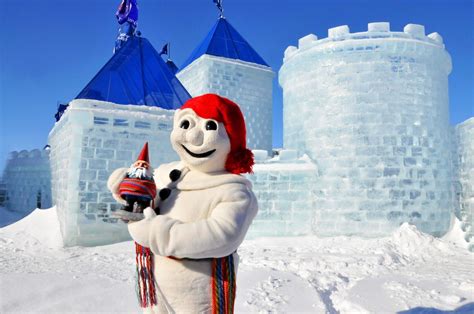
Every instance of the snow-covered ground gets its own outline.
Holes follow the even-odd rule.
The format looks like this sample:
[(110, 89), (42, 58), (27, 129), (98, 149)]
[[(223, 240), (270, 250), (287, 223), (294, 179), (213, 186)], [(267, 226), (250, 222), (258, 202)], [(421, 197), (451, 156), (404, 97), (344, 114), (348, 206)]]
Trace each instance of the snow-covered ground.
[[(460, 313), (474, 313), (474, 254), (467, 251), (459, 225), (455, 224), (451, 233), (443, 239), (437, 239), (422, 233), (410, 225), (403, 225), (390, 237), (379, 239), (364, 239), (352, 237), (325, 238), (309, 237), (281, 238), (265, 238), (245, 241), (239, 250), (241, 261), (238, 273), (238, 294), (235, 312), (286, 313), (304, 312), (313, 313), (388, 313), (407, 311), (401, 313), (438, 313), (442, 310), (455, 310)], [(132, 242), (89, 248), (80, 247), (60, 248), (59, 233), (56, 211), (52, 208), (47, 210), (36, 210), (22, 220), (0, 229), (0, 313), (76, 313), (80, 312), (99, 313), (141, 313), (134, 294), (135, 262)]]

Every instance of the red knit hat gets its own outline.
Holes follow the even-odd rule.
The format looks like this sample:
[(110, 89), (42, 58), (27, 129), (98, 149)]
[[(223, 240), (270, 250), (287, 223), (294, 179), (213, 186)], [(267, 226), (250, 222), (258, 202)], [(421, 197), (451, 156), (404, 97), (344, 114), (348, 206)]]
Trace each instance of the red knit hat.
[(243, 115), (238, 105), (230, 100), (215, 94), (205, 94), (188, 100), (180, 109), (191, 109), (199, 116), (205, 119), (212, 119), (224, 124), (231, 146), (231, 150), (227, 157), (225, 167), (227, 171), (235, 174), (248, 173), (252, 173), (252, 167), (254, 164), (254, 158), (253, 154), (246, 146), (246, 129)]
[(149, 163), (148, 145), (148, 142), (146, 142), (143, 147), (137, 159), (137, 161), (144, 161), (148, 163)]

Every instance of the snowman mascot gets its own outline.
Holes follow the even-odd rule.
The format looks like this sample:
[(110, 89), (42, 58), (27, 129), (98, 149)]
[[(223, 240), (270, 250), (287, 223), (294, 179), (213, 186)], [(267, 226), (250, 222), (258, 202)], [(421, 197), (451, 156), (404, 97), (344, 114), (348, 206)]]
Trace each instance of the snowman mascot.
[[(153, 172), (158, 192), (156, 202), (158, 216), (152, 208), (145, 208), (143, 220), (128, 223), (128, 229), (134, 241), (143, 246), (151, 249), (153, 256), (153, 270), (157, 296), (155, 304), (145, 307), (149, 313), (233, 313), (236, 288), (236, 272), (238, 261), (237, 249), (242, 242), (250, 225), (258, 210), (257, 201), (251, 189), (251, 183), (239, 174), (251, 172), (254, 161), (252, 152), (246, 148), (246, 134), (244, 118), (237, 104), (227, 99), (214, 94), (206, 94), (189, 100), (175, 113), (173, 129), (170, 138), (173, 147), (180, 157), (180, 161), (162, 165)], [(121, 172), (125, 175), (127, 169), (117, 169), (109, 180), (109, 186), (121, 179)]]

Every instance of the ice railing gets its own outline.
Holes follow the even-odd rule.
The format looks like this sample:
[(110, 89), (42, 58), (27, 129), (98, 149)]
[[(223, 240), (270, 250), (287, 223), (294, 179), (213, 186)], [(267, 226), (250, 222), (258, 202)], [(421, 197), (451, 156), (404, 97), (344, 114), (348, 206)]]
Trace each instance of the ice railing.
[(343, 25), (328, 29), (328, 37), (323, 39), (318, 39), (317, 35), (311, 34), (303, 37), (298, 40), (298, 47), (294, 46), (289, 46), (284, 53), (284, 63), (299, 52), (328, 43), (335, 42), (339, 42), (351, 40), (389, 39), (406, 39), (415, 40), (438, 46), (444, 48), (443, 39), (441, 35), (435, 32), (425, 36), (425, 26), (417, 24), (408, 24), (404, 27), (403, 32), (394, 32), (390, 30), (390, 23), (386, 22), (378, 22), (374, 23), (368, 23), (368, 30), (365, 32), (350, 33), (349, 26)]

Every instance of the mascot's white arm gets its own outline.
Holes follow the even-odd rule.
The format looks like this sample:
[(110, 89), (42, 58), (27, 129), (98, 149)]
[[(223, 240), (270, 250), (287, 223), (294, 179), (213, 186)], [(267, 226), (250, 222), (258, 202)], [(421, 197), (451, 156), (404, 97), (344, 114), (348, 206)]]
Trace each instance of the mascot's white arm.
[(233, 253), (242, 242), (253, 219), (257, 213), (258, 207), (256, 199), (252, 192), (243, 184), (239, 184), (239, 188), (229, 189), (223, 199), (213, 210), (209, 218), (187, 223), (161, 215), (155, 216), (151, 210), (145, 211), (146, 219), (128, 224), (129, 232), (135, 241), (145, 247), (150, 247), (153, 253), (164, 256), (171, 256), (179, 258), (195, 258), (195, 259), (227, 256)]
[(118, 195), (119, 186), (122, 181), (125, 177), (129, 169), (125, 168), (118, 168), (111, 174), (107, 182), (107, 186), (110, 191), (111, 191), (114, 198), (116, 200), (120, 203), (124, 205), (126, 205), (126, 201), (120, 197), (119, 193)]

